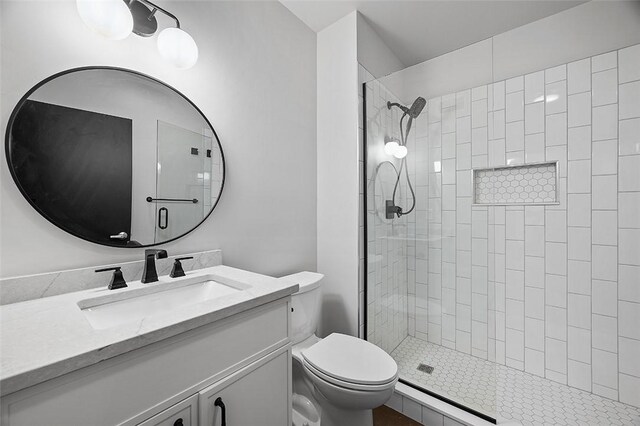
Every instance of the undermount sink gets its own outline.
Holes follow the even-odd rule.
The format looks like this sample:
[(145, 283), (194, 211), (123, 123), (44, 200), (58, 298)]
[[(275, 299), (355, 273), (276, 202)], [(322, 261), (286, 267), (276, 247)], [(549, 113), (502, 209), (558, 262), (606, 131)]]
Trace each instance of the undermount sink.
[(240, 292), (250, 287), (246, 284), (237, 282), (223, 282), (212, 275), (189, 277), (182, 279), (141, 285), (144, 287), (132, 288), (120, 292), (79, 301), (78, 305), (91, 325), (95, 329), (105, 329), (135, 321), (148, 317), (169, 312), (175, 309), (222, 297)]

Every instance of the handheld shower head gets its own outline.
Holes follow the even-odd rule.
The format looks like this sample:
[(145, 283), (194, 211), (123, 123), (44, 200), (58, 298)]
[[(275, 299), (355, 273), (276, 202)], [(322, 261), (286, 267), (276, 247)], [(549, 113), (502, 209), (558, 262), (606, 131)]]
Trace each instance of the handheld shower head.
[(409, 109), (406, 113), (412, 118), (416, 119), (420, 114), (424, 108), (426, 104), (426, 100), (422, 97), (418, 97), (413, 103)]
[(405, 135), (405, 142), (408, 137), (412, 124), (413, 120), (417, 118), (420, 114), (424, 108), (426, 104), (426, 100), (422, 97), (418, 97), (411, 106), (405, 114), (409, 115), (409, 119), (407, 123)]
[[(403, 156), (395, 156), (401, 159), (400, 173), (398, 173), (391, 201), (386, 199), (386, 219), (392, 219), (395, 213), (398, 218), (404, 215), (411, 213), (414, 209), (416, 205), (416, 199), (414, 191), (409, 178), (408, 167), (405, 161), (407, 153), (406, 143), (411, 129), (413, 120), (419, 116), (426, 105), (426, 100), (422, 97), (417, 97), (409, 108), (398, 103), (387, 102), (387, 108), (390, 109), (395, 105), (404, 112), (400, 120), (400, 135), (401, 139), (400, 147), (404, 148)], [(400, 179), (400, 174), (404, 167), (408, 189), (410, 190), (413, 201), (411, 207), (406, 212), (401, 207), (396, 205), (396, 192)], [(406, 129), (403, 129), (403, 122), (406, 116), (410, 116), (406, 124)]]

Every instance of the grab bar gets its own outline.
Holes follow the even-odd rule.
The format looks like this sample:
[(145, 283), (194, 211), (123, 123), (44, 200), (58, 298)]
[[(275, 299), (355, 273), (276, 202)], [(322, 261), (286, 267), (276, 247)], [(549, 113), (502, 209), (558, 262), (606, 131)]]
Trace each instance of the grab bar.
[(190, 202), (195, 204), (199, 202), (198, 199), (183, 199), (163, 198), (153, 198), (149, 196), (146, 199), (147, 202)]

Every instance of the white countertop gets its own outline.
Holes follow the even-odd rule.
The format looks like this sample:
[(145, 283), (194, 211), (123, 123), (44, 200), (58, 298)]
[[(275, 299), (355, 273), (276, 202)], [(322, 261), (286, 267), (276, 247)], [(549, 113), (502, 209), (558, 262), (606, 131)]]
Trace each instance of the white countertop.
[[(6, 395), (76, 370), (125, 353), (287, 296), (297, 291), (299, 285), (286, 280), (282, 280), (225, 266), (215, 266), (186, 273), (188, 277), (211, 274), (221, 279), (249, 284), (251, 288), (219, 298), (190, 305), (128, 323), (101, 330), (95, 330), (77, 305), (78, 301), (103, 295), (129, 291), (158, 284), (128, 283), (129, 287), (120, 290), (94, 289), (0, 306), (0, 395)], [(164, 275), (158, 283), (166, 283), (174, 280)]]

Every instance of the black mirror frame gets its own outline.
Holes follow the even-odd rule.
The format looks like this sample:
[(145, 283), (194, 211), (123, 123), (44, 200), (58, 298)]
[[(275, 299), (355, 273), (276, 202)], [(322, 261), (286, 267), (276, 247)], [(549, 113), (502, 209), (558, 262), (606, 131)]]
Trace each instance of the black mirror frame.
[[(102, 246), (118, 248), (140, 248), (151, 247), (176, 241), (192, 232), (201, 225), (208, 218), (218, 205), (224, 188), (226, 173), (226, 164), (222, 145), (214, 128), (208, 119), (200, 109), (186, 96), (175, 88), (160, 80), (143, 73), (133, 70), (119, 67), (101, 66), (88, 66), (74, 68), (59, 72), (46, 78), (38, 83), (23, 95), (14, 108), (7, 123), (5, 138), (5, 156), (9, 170), (14, 182), (22, 195), (27, 201), (41, 216), (61, 230), (76, 237), (94, 244)], [(27, 100), (34, 92), (47, 83), (55, 79), (64, 75), (82, 71), (89, 71), (92, 70), (105, 70), (120, 71), (135, 75), (152, 81), (161, 85), (169, 89), (181, 97), (191, 105), (201, 116), (211, 129), (219, 146), (223, 169), (220, 189), (217, 199), (203, 219), (194, 226), (188, 231), (178, 236), (168, 240), (152, 244), (132, 246), (127, 246), (101, 243), (94, 241), (60, 226), (43, 212), (37, 205), (32, 202), (29, 196), (20, 183), (15, 173), (11, 158), (11, 146), (10, 142), (12, 129), (14, 121), (19, 111)]]

